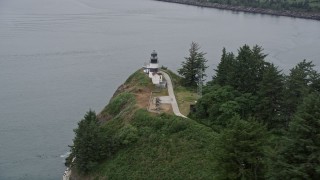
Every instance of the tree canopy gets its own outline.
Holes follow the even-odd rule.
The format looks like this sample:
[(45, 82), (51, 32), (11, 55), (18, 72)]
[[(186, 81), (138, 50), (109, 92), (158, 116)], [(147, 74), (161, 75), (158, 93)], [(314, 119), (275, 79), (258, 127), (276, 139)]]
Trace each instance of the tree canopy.
[(215, 147), (216, 147), (214, 153), (216, 160), (215, 168), (217, 172), (216, 179), (262, 179), (264, 176), (264, 172), (263, 161), (265, 157), (264, 152), (263, 146), (267, 138), (266, 128), (257, 122), (253, 120), (249, 121), (242, 120), (237, 116), (235, 116), (225, 129), (223, 129), (217, 137), (214, 143)]
[(320, 123), (320, 112), (319, 73), (314, 69), (314, 65), (311, 61), (303, 60), (290, 70), (288, 75), (283, 74), (274, 64), (266, 61), (267, 55), (263, 53), (262, 47), (245, 45), (239, 48), (237, 56), (223, 48), (220, 62), (212, 79), (204, 88), (204, 94), (197, 102), (195, 111), (189, 116), (202, 123), (220, 132), (215, 142), (216, 148), (215, 156), (217, 163), (218, 179), (320, 179), (320, 173), (320, 143), (319, 135)]
[(183, 78), (183, 84), (186, 86), (191, 87), (195, 87), (199, 81), (199, 79), (201, 84), (204, 79), (205, 75), (206, 77), (205, 71), (207, 67), (205, 63), (207, 62), (207, 61), (204, 56), (207, 53), (201, 52), (199, 52), (200, 48), (200, 47), (197, 43), (193, 42), (192, 41), (189, 51), (189, 57), (185, 57), (185, 61), (182, 62), (182, 66), (179, 70), (178, 68), (178, 72)]
[(289, 124), (289, 128), (287, 133), (285, 137), (282, 142), (283, 144), (274, 157), (270, 164), (270, 169), (267, 174), (269, 178), (278, 179), (320, 179), (320, 130), (320, 93), (313, 93), (308, 96), (304, 98), (303, 103), (299, 106), (297, 111), (294, 116), (293, 120)]

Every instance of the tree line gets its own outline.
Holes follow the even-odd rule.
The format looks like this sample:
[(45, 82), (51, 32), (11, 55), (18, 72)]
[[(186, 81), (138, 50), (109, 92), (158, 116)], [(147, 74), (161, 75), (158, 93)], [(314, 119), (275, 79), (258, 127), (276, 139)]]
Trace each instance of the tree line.
[[(220, 62), (215, 71), (215, 75), (203, 88), (203, 96), (197, 101), (195, 111), (188, 116), (193, 119), (212, 128), (219, 133), (214, 143), (216, 148), (213, 152), (216, 158), (217, 179), (320, 179), (320, 74), (314, 69), (314, 65), (311, 61), (303, 60), (290, 70), (288, 75), (284, 74), (277, 66), (265, 60), (267, 55), (263, 53), (263, 48), (257, 45), (252, 47), (245, 45), (239, 48), (237, 55), (223, 48)], [(207, 67), (205, 64), (206, 60), (203, 52), (199, 52), (199, 45), (192, 42), (189, 56), (178, 71), (183, 77), (183, 82), (186, 86), (195, 87), (198, 80), (195, 75), (199, 69), (203, 70)]]
[(284, 10), (305, 11), (320, 11), (320, 5), (319, 7), (320, 1), (318, 0), (209, 0), (209, 2), (223, 4), (239, 6), (245, 6), (257, 8), (262, 8), (278, 10)]

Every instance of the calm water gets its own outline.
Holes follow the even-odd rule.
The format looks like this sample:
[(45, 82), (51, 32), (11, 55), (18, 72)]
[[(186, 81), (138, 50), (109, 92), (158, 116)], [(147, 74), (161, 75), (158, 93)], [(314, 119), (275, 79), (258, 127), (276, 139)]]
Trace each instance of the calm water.
[(269, 54), (268, 59), (287, 71), (303, 58), (313, 60), (316, 65), (320, 66), (320, 22), (316, 21), (264, 15), (256, 15), (159, 2), (151, 0), (0, 0), (0, 179), (60, 179), (65, 168), (63, 164), (65, 155), (74, 135), (72, 131), (89, 108), (99, 111), (106, 105), (116, 88), (133, 72), (148, 60), (150, 53), (154, 48), (159, 54), (160, 62), (171, 69), (176, 70), (186, 54), (192, 40), (199, 43), (207, 54), (208, 64), (211, 70), (207, 71), (210, 78), (213, 68), (217, 65), (223, 45), (232, 52), (245, 43), (251, 45), (258, 44), (264, 46), (265, 52)]

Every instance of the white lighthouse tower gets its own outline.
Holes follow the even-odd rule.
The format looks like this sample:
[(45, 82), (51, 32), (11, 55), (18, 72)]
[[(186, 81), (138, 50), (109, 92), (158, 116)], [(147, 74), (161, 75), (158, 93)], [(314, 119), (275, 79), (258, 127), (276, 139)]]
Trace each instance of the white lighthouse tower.
[(150, 61), (148, 65), (144, 66), (144, 72), (148, 74), (148, 76), (152, 79), (152, 83), (158, 86), (163, 86), (163, 80), (162, 75), (159, 71), (159, 63), (156, 51), (154, 49), (153, 52), (151, 54)]

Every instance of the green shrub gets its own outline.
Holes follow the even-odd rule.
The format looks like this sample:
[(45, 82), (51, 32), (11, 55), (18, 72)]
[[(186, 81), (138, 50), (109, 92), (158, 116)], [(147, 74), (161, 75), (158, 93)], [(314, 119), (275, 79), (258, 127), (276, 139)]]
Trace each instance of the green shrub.
[(118, 141), (123, 145), (127, 145), (131, 143), (136, 141), (138, 138), (138, 132), (137, 128), (129, 124), (126, 124), (125, 126), (120, 129), (116, 136), (117, 136)]
[(162, 128), (166, 123), (164, 119), (160, 118), (154, 118), (153, 123), (153, 128), (156, 130), (161, 130)]
[(133, 118), (134, 120), (134, 125), (138, 127), (138, 128), (146, 126), (150, 126), (153, 122), (151, 121), (154, 121), (150, 119), (152, 119), (149, 114), (150, 113), (145, 110), (140, 109), (136, 111)]
[(115, 116), (115, 115), (119, 114), (128, 103), (133, 103), (135, 99), (133, 94), (126, 92), (125, 92), (118, 95), (114, 98), (113, 98), (105, 109), (104, 111), (111, 114)]
[(112, 158), (106, 160), (97, 167), (97, 174), (103, 179), (191, 179), (212, 179), (215, 172), (213, 170), (213, 148), (211, 145), (215, 136), (211, 129), (202, 125), (198, 124), (194, 121), (187, 119), (178, 118), (172, 115), (164, 114), (158, 115), (152, 114), (145, 110), (139, 109), (134, 114), (128, 125), (123, 126), (117, 129), (117, 140), (127, 143), (132, 143), (128, 146), (122, 145), (120, 149), (114, 154)]
[(175, 133), (185, 130), (188, 126), (188, 122), (183, 120), (175, 120), (177, 119), (173, 120), (173, 121), (169, 129), (170, 134), (171, 133)]

